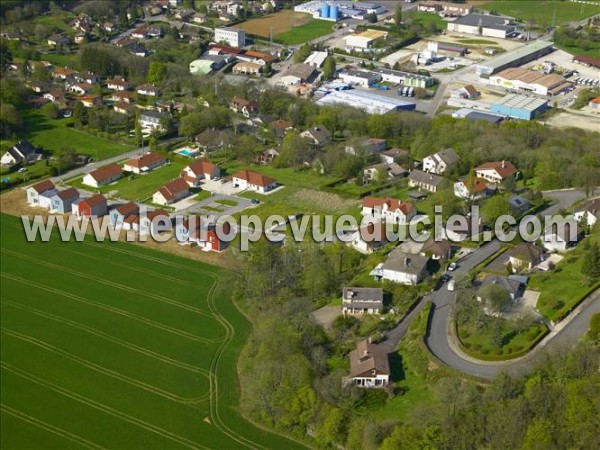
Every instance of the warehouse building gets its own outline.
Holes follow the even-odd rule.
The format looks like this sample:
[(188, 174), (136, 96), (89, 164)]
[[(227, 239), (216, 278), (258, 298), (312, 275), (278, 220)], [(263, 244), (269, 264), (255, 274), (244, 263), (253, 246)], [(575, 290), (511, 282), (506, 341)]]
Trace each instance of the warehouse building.
[(220, 28), (215, 28), (214, 35), (214, 41), (217, 43), (225, 42), (228, 45), (234, 47), (241, 47), (245, 46), (246, 40), (245, 31), (241, 29), (229, 27), (224, 27)]
[(360, 51), (364, 51), (369, 49), (373, 47), (374, 43), (387, 37), (388, 33), (385, 31), (368, 29), (364, 32), (352, 34), (344, 37), (345, 44), (348, 51), (356, 50)]
[(487, 112), (479, 111), (467, 108), (462, 108), (452, 113), (452, 117), (457, 118), (462, 118), (474, 121), (486, 121), (492, 123), (498, 124), (504, 120), (504, 116), (498, 114), (494, 114)]
[(486, 78), (509, 67), (517, 67), (539, 58), (554, 51), (553, 42), (538, 40), (524, 46), (477, 64), (475, 73), (481, 77)]
[(489, 77), (490, 85), (503, 87), (521, 92), (531, 92), (536, 94), (545, 96), (550, 95), (556, 95), (571, 87), (572, 83), (568, 81), (562, 76), (555, 74), (546, 74), (520, 68), (509, 68)]
[(416, 107), (415, 103), (410, 102), (369, 92), (352, 89), (351, 90), (333, 91), (323, 97), (316, 102), (319, 106), (326, 105), (344, 105), (361, 109), (370, 114), (385, 114), (392, 111), (401, 111), (399, 110), (412, 111)]
[(342, 71), (338, 74), (338, 77), (348, 84), (353, 85), (357, 85), (365, 87), (368, 87), (380, 81), (382, 77), (376, 73), (369, 71), (350, 69), (346, 70)]
[(383, 81), (408, 86), (426, 88), (434, 85), (436, 80), (432, 77), (413, 73), (398, 71), (382, 68), (376, 68), (371, 71), (379, 75)]
[(548, 101), (536, 97), (514, 94), (510, 94), (491, 104), (490, 111), (493, 113), (516, 119), (527, 120), (532, 120), (548, 108)]
[(365, 15), (373, 13), (379, 15), (387, 12), (386, 8), (377, 3), (356, 1), (352, 0), (314, 0), (308, 2), (299, 4), (294, 6), (294, 11), (311, 14), (314, 18), (323, 20), (336, 21), (346, 17), (357, 19), (363, 19)]
[(500, 16), (477, 14), (470, 14), (458, 18), (454, 21), (448, 23), (447, 28), (450, 31), (480, 36), (485, 36), (499, 38), (505, 38), (510, 34), (516, 32), (516, 25), (513, 24), (512, 19), (508, 17)]

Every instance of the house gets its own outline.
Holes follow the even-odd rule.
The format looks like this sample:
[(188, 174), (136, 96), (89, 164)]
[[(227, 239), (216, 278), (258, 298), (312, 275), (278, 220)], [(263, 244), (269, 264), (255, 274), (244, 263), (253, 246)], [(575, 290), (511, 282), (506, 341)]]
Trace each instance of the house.
[(388, 257), (385, 262), (378, 265), (371, 273), (377, 281), (386, 280), (407, 285), (417, 285), (427, 274), (427, 266), (429, 262), (429, 257), (416, 254), (405, 253), (398, 248), (389, 253)]
[(128, 90), (131, 88), (131, 84), (124, 79), (122, 78), (113, 78), (115, 79), (111, 79), (107, 80), (107, 88), (110, 90), (123, 91)]
[(489, 191), (486, 182), (480, 178), (471, 178), (467, 177), (459, 180), (454, 183), (454, 195), (462, 199), (474, 201), (485, 197), (489, 195)]
[(137, 215), (139, 212), (139, 208), (137, 204), (131, 201), (120, 205), (112, 209), (109, 214), (111, 223), (114, 227), (120, 227), (123, 223), (126, 218), (132, 215)]
[(589, 107), (593, 109), (600, 109), (600, 96), (589, 101), (588, 106)]
[(278, 80), (277, 84), (284, 86), (292, 86), (308, 82), (315, 73), (315, 69), (313, 66), (306, 64), (296, 64), (291, 66), (288, 70), (284, 72)]
[(385, 182), (394, 180), (408, 175), (408, 171), (396, 163), (379, 163), (371, 166), (363, 170), (363, 183), (378, 182)]
[(349, 145), (345, 147), (345, 152), (352, 155), (356, 155), (362, 150), (368, 154), (374, 154), (383, 152), (386, 148), (387, 139), (375, 138), (368, 138), (360, 141), (354, 145)]
[(475, 99), (481, 96), (480, 92), (472, 85), (469, 85), (453, 90), (452, 89), (450, 97), (452, 98)]
[(507, 254), (513, 272), (524, 271), (529, 271), (533, 269), (533, 267), (545, 260), (546, 256), (544, 249), (537, 246), (531, 243), (524, 242), (517, 245), (508, 251)]
[[(189, 235), (189, 242), (194, 243), (201, 249), (205, 251), (212, 251), (219, 252), (225, 250), (227, 247), (228, 243), (220, 239), (216, 231), (218, 226), (212, 225), (205, 227), (201, 225), (195, 229), (190, 230)], [(224, 227), (229, 225), (225, 223)]]
[(510, 177), (514, 177), (518, 171), (510, 162), (502, 160), (504, 161), (492, 162), (488, 162), (479, 166), (474, 169), (476, 176), (492, 183), (500, 183)]
[(345, 287), (343, 288), (342, 305), (342, 311), (344, 315), (351, 314), (379, 314), (383, 308), (383, 289), (379, 288)]
[(120, 103), (125, 103), (129, 104), (133, 103), (135, 96), (136, 95), (132, 92), (128, 91), (116, 91), (111, 94), (110, 100)]
[(230, 109), (241, 114), (245, 117), (248, 118), (254, 115), (258, 110), (257, 105), (253, 102), (243, 99), (239, 97), (234, 97), (230, 105)]
[(94, 108), (102, 105), (102, 96), (98, 94), (92, 94), (90, 95), (86, 95), (79, 98), (79, 100), (85, 108)]
[(11, 148), (7, 150), (0, 160), (1, 165), (13, 165), (19, 163), (28, 164), (39, 160), (42, 156), (29, 141), (25, 140), (20, 141)]
[(269, 124), (270, 128), (272, 129), (275, 136), (276, 137), (283, 137), (287, 132), (288, 131), (293, 129), (293, 123), (288, 121), (280, 120), (275, 120)]
[(542, 243), (544, 248), (549, 251), (564, 252), (574, 247), (584, 234), (574, 218), (568, 218), (559, 220), (549, 225), (545, 228)]
[(135, 55), (135, 56), (144, 57), (148, 56), (150, 53), (146, 47), (145, 46), (135, 42), (133, 43), (132, 43), (126, 47), (128, 49), (129, 53)]
[(51, 210), (64, 214), (72, 211), (72, 204), (79, 199), (79, 191), (73, 187), (57, 192), (51, 197)]
[(130, 104), (123, 102), (119, 102), (114, 104), (113, 105), (113, 111), (122, 114), (128, 115), (132, 112), (133, 108), (134, 107)]
[(363, 198), (362, 215), (370, 216), (375, 219), (391, 223), (400, 224), (408, 224), (410, 221), (416, 214), (416, 208), (412, 203), (391, 198), (387, 198), (383, 199), (374, 197), (367, 197)]
[(122, 177), (122, 170), (117, 164), (113, 163), (91, 172), (87, 174), (83, 177), (83, 184), (93, 187), (97, 188), (111, 183), (116, 181)]
[(142, 129), (153, 130), (165, 131), (165, 127), (162, 122), (171, 118), (170, 114), (152, 110), (145, 110), (140, 114), (139, 121)]
[(257, 158), (257, 162), (260, 164), (265, 165), (271, 164), (276, 157), (279, 156), (279, 152), (277, 149), (273, 148), (269, 148), (260, 153)]
[(577, 210), (574, 214), (575, 219), (578, 223), (592, 227), (596, 224), (597, 221), (600, 217), (600, 198), (596, 198), (588, 201), (583, 204), (581, 208)]
[(62, 80), (66, 80), (68, 78), (72, 76), (76, 73), (76, 71), (66, 67), (55, 67), (52, 73), (53, 78), (58, 78)]
[(458, 157), (453, 149), (447, 149), (431, 155), (430, 155), (423, 159), (423, 169), (425, 172), (432, 173), (440, 175), (444, 173), (448, 168), (457, 163)]
[(391, 372), (387, 354), (384, 350), (366, 340), (358, 342), (356, 349), (351, 351), (349, 355), (350, 361), (350, 383), (355, 386), (366, 388), (383, 388), (389, 385), (390, 381)]
[[(496, 285), (501, 287), (508, 292), (512, 301), (516, 300), (518, 298), (522, 295), (523, 291), (523, 284), (515, 279), (494, 275), (488, 275), (483, 281), (481, 285), (480, 289), (490, 285)], [(478, 301), (482, 301), (482, 299), (478, 294), (477, 299)]]
[(220, 177), (220, 168), (209, 161), (205, 159), (199, 159), (185, 167), (180, 175), (187, 183), (191, 187), (199, 188), (201, 184), (201, 180), (213, 180)]
[(380, 156), (383, 162), (388, 164), (397, 163), (402, 159), (408, 158), (409, 154), (407, 150), (397, 148), (393, 148), (382, 152)]
[(463, 217), (465, 222), (457, 221), (448, 221), (442, 228), (442, 237), (453, 242), (461, 242), (467, 239), (476, 240), (483, 230), (480, 220), (475, 220), (475, 218)]
[(155, 235), (163, 231), (167, 223), (170, 224), (170, 220), (169, 215), (165, 210), (159, 208), (152, 211), (144, 215), (140, 215), (139, 219), (138, 230), (141, 233), (147, 233)]
[(190, 195), (188, 183), (182, 178), (178, 178), (162, 186), (153, 196), (153, 203), (160, 205), (167, 205), (178, 201)]
[(147, 96), (151, 96), (155, 97), (159, 95), (159, 89), (156, 87), (150, 84), (143, 84), (139, 86), (138, 86), (136, 90), (138, 94)]
[(94, 218), (106, 215), (107, 213), (107, 202), (105, 197), (101, 194), (96, 194), (91, 197), (77, 200), (72, 203), (72, 214), (79, 218)]
[(250, 62), (239, 62), (233, 67), (232, 71), (234, 74), (255, 75), (259, 74), (263, 66), (259, 64)]
[(70, 45), (71, 41), (70, 38), (64, 35), (60, 34), (56, 34), (49, 37), (48, 36), (47, 42), (49, 46), (55, 47), (62, 46), (66, 46)]
[(155, 152), (149, 152), (139, 157), (128, 160), (123, 166), (123, 170), (126, 171), (138, 174), (151, 171), (167, 163), (167, 159), (165, 156)]
[(263, 194), (277, 188), (277, 181), (252, 170), (241, 170), (233, 175), (233, 183), (234, 187), (244, 190), (247, 189), (255, 191)]
[(409, 174), (408, 178), (410, 187), (416, 187), (430, 192), (435, 193), (443, 181), (442, 177), (431, 173), (427, 173), (420, 170), (412, 170)]
[(81, 82), (83, 83), (79, 83), (68, 85), (67, 90), (78, 95), (85, 95), (90, 93), (93, 91), (94, 87), (90, 84), (86, 82)]
[(232, 133), (228, 131), (222, 130), (208, 129), (195, 136), (194, 141), (202, 150), (207, 151), (211, 151), (221, 149), (229, 146), (230, 142), (233, 138)]
[(386, 232), (386, 226), (384, 222), (379, 222), (377, 223), (371, 223), (361, 228), (353, 233), (352, 240), (348, 243), (356, 250), (364, 254), (369, 254), (389, 243)]
[(40, 206), (40, 195), (49, 192), (53, 194), (56, 193), (55, 184), (50, 180), (46, 180), (28, 187), (26, 191), (27, 197), (27, 201), (30, 206)]
[(307, 139), (314, 145), (318, 147), (322, 147), (326, 145), (331, 141), (332, 135), (324, 126), (316, 126), (306, 130), (300, 134), (300, 136)]
[(424, 243), (419, 252), (420, 255), (429, 257), (434, 260), (441, 261), (445, 261), (451, 259), (452, 248), (450, 242), (446, 240), (438, 240), (431, 238)]

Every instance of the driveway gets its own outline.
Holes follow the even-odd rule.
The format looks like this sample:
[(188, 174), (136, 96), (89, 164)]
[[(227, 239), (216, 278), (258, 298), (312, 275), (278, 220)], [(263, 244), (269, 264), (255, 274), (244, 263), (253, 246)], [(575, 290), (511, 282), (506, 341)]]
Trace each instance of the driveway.
[[(212, 196), (203, 200), (195, 202), (180, 212), (193, 213), (199, 214), (220, 216), (227, 215), (233, 215), (247, 208), (254, 206), (251, 200), (243, 198), (220, 194), (215, 194)], [(236, 206), (227, 206), (217, 201), (235, 202)], [(206, 207), (210, 209), (205, 209)]]

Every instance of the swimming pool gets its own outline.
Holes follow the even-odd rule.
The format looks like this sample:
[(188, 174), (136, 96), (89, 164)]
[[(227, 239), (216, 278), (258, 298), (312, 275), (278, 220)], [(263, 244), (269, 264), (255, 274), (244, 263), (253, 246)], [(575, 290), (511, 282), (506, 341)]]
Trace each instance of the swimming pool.
[(199, 150), (198, 149), (186, 148), (183, 148), (176, 150), (176, 152), (174, 152), (187, 157), (194, 157), (198, 155), (199, 154)]

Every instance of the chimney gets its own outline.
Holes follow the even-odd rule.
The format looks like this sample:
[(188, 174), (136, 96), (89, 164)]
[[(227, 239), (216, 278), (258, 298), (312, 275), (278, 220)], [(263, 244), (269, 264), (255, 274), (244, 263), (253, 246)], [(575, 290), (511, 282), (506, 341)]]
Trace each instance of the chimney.
[(408, 257), (406, 257), (405, 260), (405, 264), (408, 268), (409, 267), (411, 263), (411, 259)]
[(367, 227), (367, 230), (369, 234), (373, 234), (375, 230), (375, 226), (374, 223), (369, 223)]
[(502, 166), (501, 166), (503, 170), (505, 168), (506, 164), (505, 165), (505, 160), (502, 161)]

